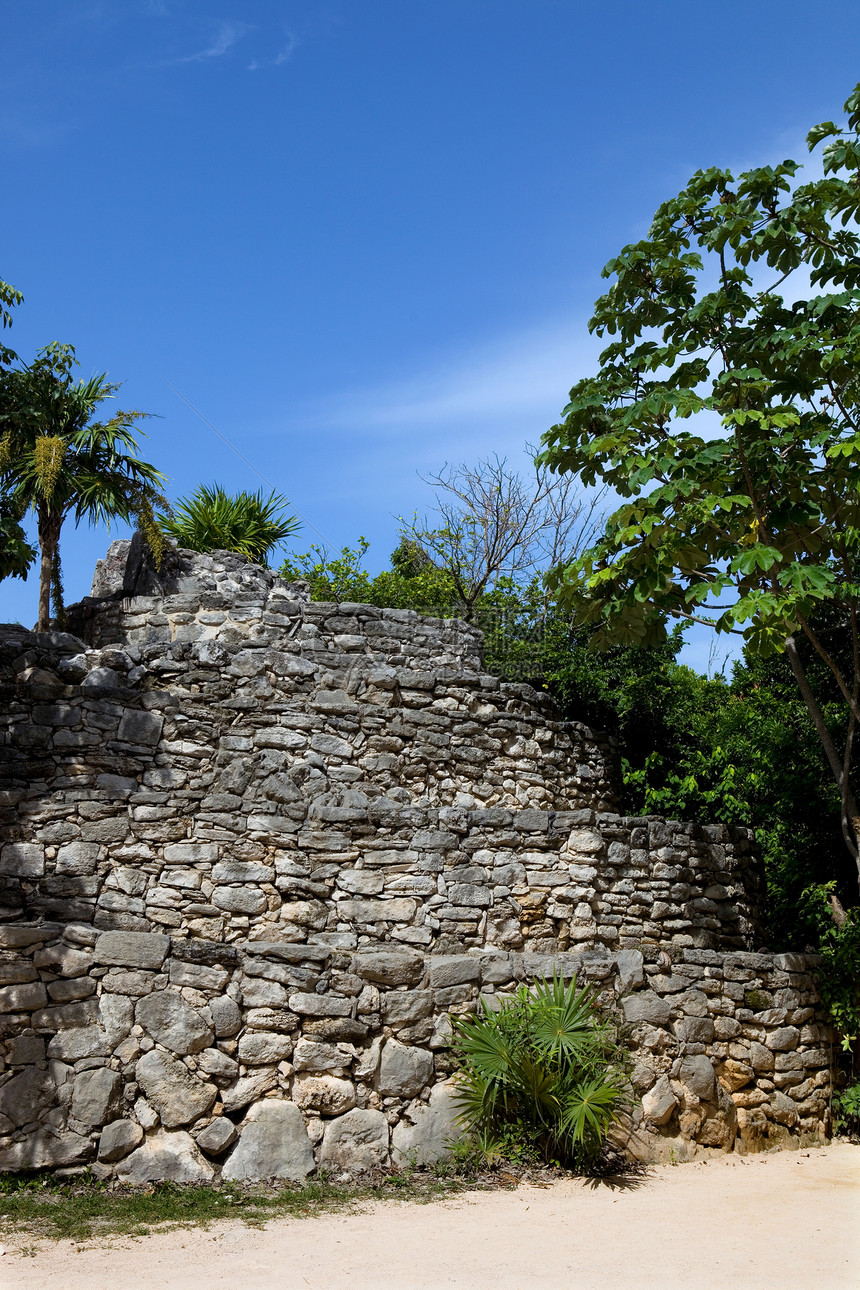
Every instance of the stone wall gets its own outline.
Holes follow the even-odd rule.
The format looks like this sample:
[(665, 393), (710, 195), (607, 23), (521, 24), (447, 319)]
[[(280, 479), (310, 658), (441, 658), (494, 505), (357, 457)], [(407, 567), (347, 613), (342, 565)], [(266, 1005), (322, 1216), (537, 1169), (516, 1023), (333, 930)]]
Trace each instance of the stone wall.
[[(584, 727), (559, 721), (547, 696), (482, 673), (480, 635), (464, 624), (367, 606), (309, 604), (304, 590), (234, 556), (174, 554), (157, 575), (132, 544), (116, 542), (96, 574), (93, 597), (70, 611), (71, 636), (0, 628), (0, 1004), (5, 1067), (0, 1075), (0, 1168), (76, 1165), (99, 1154), (101, 1168), (137, 1178), (270, 1171), (299, 1177), (318, 1161), (349, 1168), (388, 1158), (388, 1151), (432, 1154), (452, 1131), (448, 1015), (544, 971), (581, 972), (603, 982), (631, 1028), (638, 1101), (627, 1136), (635, 1154), (756, 1146), (824, 1131), (829, 1093), (829, 1051), (808, 962), (758, 953), (759, 870), (747, 831), (618, 816), (614, 811), (611, 743)], [(270, 1169), (280, 1144), (289, 1143), (290, 1162)]]

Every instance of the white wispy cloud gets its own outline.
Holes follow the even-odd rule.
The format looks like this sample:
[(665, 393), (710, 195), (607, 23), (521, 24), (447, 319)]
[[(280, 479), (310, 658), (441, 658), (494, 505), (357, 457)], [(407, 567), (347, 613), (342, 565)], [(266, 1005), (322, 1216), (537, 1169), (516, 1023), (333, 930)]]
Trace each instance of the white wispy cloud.
[(589, 337), (584, 322), (564, 320), (497, 338), (473, 349), (430, 362), (406, 378), (342, 392), (307, 409), (307, 420), (321, 429), (360, 430), (388, 438), (417, 431), (432, 431), (436, 442), (447, 439), (496, 440), (501, 429), (520, 432), (520, 441), (537, 438), (558, 415), (573, 382), (593, 366), (598, 344)]
[(240, 21), (220, 21), (217, 26), (212, 38), (207, 46), (191, 54), (179, 57), (173, 61), (180, 63), (189, 63), (205, 61), (218, 58), (225, 54), (246, 34), (253, 29), (250, 25)]
[(254, 58), (248, 65), (248, 71), (256, 71), (267, 67), (280, 66), (287, 62), (301, 42), (291, 31), (285, 29), (285, 43), (273, 58)]

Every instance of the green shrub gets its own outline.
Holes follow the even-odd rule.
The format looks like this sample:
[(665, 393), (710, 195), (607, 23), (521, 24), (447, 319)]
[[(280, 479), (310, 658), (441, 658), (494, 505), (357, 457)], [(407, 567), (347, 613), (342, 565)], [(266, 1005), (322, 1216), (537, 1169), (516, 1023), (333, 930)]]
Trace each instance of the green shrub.
[(611, 1124), (616, 1120), (624, 1102), (624, 1059), (611, 1024), (597, 1014), (592, 986), (578, 987), (575, 978), (567, 985), (555, 976), (552, 981), (540, 980), (531, 988), (524, 986), (507, 998), (501, 998), (498, 1012), (491, 1009), (485, 999), (479, 1016), (454, 1019), (454, 1047), (461, 1064), (456, 1082), (460, 1117), (476, 1150), (489, 1164), (498, 1158), (541, 1159), (586, 1170), (597, 1160)]

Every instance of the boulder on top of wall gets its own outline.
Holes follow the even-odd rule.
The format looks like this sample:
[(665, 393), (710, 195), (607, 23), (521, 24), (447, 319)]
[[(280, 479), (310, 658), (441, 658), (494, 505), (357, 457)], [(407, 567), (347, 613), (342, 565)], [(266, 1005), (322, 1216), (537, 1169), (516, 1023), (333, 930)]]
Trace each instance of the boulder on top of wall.
[(204, 1184), (211, 1182), (214, 1176), (214, 1169), (202, 1155), (188, 1132), (160, 1129), (117, 1166), (117, 1175), (131, 1186), (163, 1181)]
[(395, 1163), (428, 1166), (450, 1157), (451, 1143), (460, 1137), (463, 1131), (458, 1118), (454, 1082), (449, 1080), (434, 1086), (428, 1103), (416, 1102), (408, 1108), (403, 1119), (395, 1126), (392, 1137), (392, 1152)]
[(225, 1164), (222, 1175), (225, 1180), (246, 1181), (261, 1181), (272, 1178), (282, 1178), (302, 1183), (314, 1169), (313, 1149), (307, 1134), (301, 1112), (296, 1104), (278, 1099), (265, 1099), (251, 1107), (241, 1127), (240, 1140)]
[(327, 1122), (320, 1157), (320, 1165), (355, 1172), (368, 1171), (386, 1165), (389, 1157), (389, 1127), (385, 1115), (378, 1110), (357, 1108)]

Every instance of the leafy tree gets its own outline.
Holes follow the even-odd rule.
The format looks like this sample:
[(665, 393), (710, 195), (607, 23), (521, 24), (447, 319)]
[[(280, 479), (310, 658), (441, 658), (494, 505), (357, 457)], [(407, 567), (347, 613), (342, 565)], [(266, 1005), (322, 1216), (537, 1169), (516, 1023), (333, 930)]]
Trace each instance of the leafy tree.
[[(603, 269), (613, 286), (597, 302), (590, 330), (613, 337), (601, 356), (599, 372), (575, 384), (562, 419), (544, 438), (543, 465), (591, 484), (601, 480), (625, 499), (609, 519), (602, 538), (555, 577), (560, 594), (595, 628), (597, 643), (653, 644), (665, 639), (669, 619), (693, 621), (742, 635), (751, 654), (785, 654), (839, 791), (844, 842), (860, 869), (860, 819), (851, 780), (852, 747), (860, 706), (860, 315), (860, 85), (846, 103), (847, 125), (817, 125), (808, 136), (810, 149), (826, 138), (823, 179), (793, 187), (798, 166), (793, 160), (734, 176), (726, 170), (699, 171), (679, 195), (658, 208), (647, 239), (627, 247)], [(826, 668), (843, 713), (841, 742), (812, 686), (799, 642), (805, 641)], [(823, 606), (832, 606), (844, 629), (829, 641), (815, 625)]]
[[(23, 301), (23, 296), (17, 289), (0, 279), (0, 330), (12, 325), (12, 309)], [(14, 352), (0, 344), (0, 367), (9, 365), (17, 359)]]
[(201, 486), (189, 497), (178, 502), (170, 515), (160, 518), (160, 527), (165, 534), (175, 540), (180, 547), (201, 552), (228, 550), (237, 552), (264, 566), (273, 549), (301, 526), (295, 516), (286, 513), (287, 499), (273, 491), (267, 498), (260, 490), (254, 493), (243, 491), (230, 495), (217, 483), (210, 486)]
[(0, 491), (20, 516), (30, 509), (35, 513), (41, 554), (38, 629), (49, 629), (52, 594), (59, 617), (62, 609), (59, 544), (62, 527), (69, 514), (77, 524), (137, 520), (159, 560), (163, 540), (154, 520), (154, 505), (167, 505), (159, 490), (164, 477), (153, 466), (139, 459), (133, 429), (144, 413), (117, 411), (108, 421), (96, 422), (92, 419), (100, 405), (114, 396), (118, 386), (108, 381), (105, 374), (85, 380), (73, 381), (74, 348), (53, 343), (41, 351), (33, 364), (10, 369), (0, 382)]

